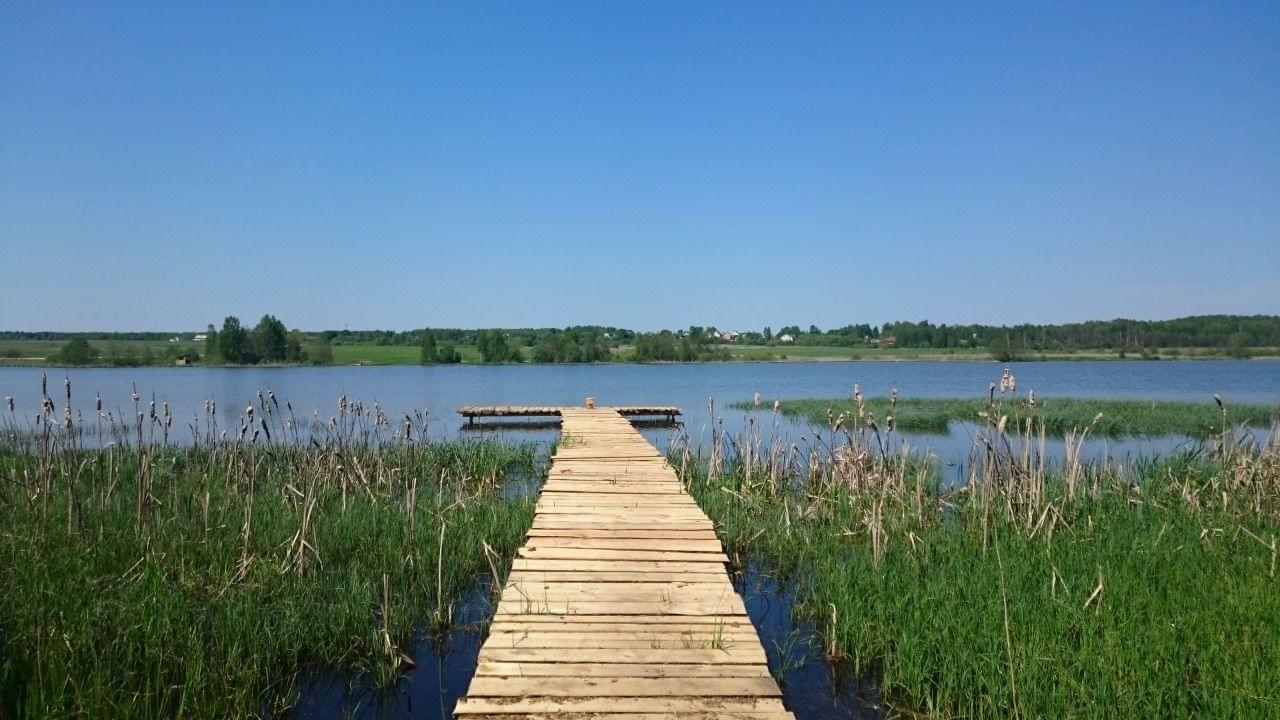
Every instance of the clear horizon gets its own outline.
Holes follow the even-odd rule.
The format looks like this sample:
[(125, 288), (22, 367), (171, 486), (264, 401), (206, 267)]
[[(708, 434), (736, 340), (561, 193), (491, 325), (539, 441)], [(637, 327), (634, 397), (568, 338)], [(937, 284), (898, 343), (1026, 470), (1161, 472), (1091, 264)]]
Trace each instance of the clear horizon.
[(1280, 313), (1280, 8), (1275, 3), (858, 7), (842, 4), (576, 4), (350, 8), (122, 3), (96, 7), (12, 2), (0, 6), (0, 329), (26, 331), (155, 331), (202, 328), (232, 314), (251, 324), (266, 312), (305, 330), (611, 326), (642, 330), (707, 325), (737, 329), (907, 320), (989, 325)]
[[(680, 331), (693, 327), (714, 328), (721, 331), (759, 332), (768, 326), (776, 335), (782, 328), (796, 326), (805, 332), (812, 323), (790, 322), (781, 324), (733, 326), (713, 323), (686, 323), (682, 325), (637, 328), (610, 323), (597, 324), (542, 325), (446, 326), (439, 325), (408, 327), (370, 327), (296, 326), (277, 316), (289, 329), (307, 332), (325, 332), (349, 330), (353, 332), (411, 332), (426, 329), (438, 331), (444, 330), (479, 331), (492, 329), (513, 330), (560, 330), (571, 327), (607, 327), (637, 332)], [(0, 327), (0, 332), (84, 334), (128, 334), (137, 333), (204, 332), (209, 324), (220, 330), (226, 315), (198, 326), (108, 329), (54, 329), (50, 328), (24, 329)], [(935, 325), (1013, 327), (1024, 323), (993, 323), (961, 322), (947, 323), (926, 319), (895, 318), (877, 322), (861, 319), (855, 319), (826, 326), (817, 326), (824, 332), (866, 323), (874, 328), (883, 328), (887, 323), (904, 322), (923, 322), (927, 320)], [(1167, 318), (1093, 318), (1055, 323), (1028, 323), (1034, 325), (1071, 325), (1092, 322), (1112, 322), (1116, 321), (1155, 322), (1181, 320), (1197, 316), (1183, 316)], [(249, 316), (235, 316), (247, 328), (252, 328), (266, 313), (260, 313)], [(1276, 317), (1275, 314), (1260, 313), (1242, 314), (1229, 314), (1236, 317)]]

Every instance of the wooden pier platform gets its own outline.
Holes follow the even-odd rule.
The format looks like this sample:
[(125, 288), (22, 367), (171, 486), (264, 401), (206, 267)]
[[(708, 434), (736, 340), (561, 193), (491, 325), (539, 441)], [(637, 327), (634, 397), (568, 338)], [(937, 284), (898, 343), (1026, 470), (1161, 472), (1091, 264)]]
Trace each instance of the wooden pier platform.
[[(557, 417), (561, 417), (563, 408), (559, 406), (462, 406), (456, 411), (472, 424), (478, 418)], [(625, 417), (651, 417), (664, 418), (673, 423), (682, 413), (681, 408), (673, 406), (616, 406), (609, 408), (599, 408), (603, 410), (611, 410)]]
[(764, 649), (726, 572), (726, 559), (711, 522), (692, 499), (661, 454), (615, 409), (557, 408), (563, 420), (561, 439), (525, 545), (519, 550), (478, 661), (475, 678), (453, 713), (460, 718), (612, 718), (631, 720), (714, 718), (793, 718), (782, 705), (780, 689), (768, 671)]

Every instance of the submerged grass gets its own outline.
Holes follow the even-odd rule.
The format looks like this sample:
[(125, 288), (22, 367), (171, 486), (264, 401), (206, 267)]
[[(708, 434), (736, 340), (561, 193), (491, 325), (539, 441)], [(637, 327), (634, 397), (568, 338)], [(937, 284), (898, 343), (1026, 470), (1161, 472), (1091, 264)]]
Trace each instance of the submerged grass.
[(305, 432), (270, 399), (220, 432), (212, 409), (207, 431), (181, 447), (152, 440), (166, 415), (139, 413), (136, 427), (99, 429), (105, 448), (79, 448), (69, 420), (60, 424), (49, 402), (35, 429), (8, 424), (0, 451), (0, 712), (3, 717), (105, 716), (110, 717), (238, 717), (279, 713), (293, 701), (300, 672), (310, 665), (357, 671), (375, 684), (388, 685), (409, 660), (400, 649), (416, 627), (449, 625), (451, 602), (480, 574), (501, 576), (533, 517), (533, 499), (503, 492), (511, 474), (527, 477), (539, 472), (538, 448), (486, 441), (426, 442), (410, 417), (397, 429), (378, 413), (345, 402), (330, 423)]
[(1007, 420), (996, 419), (979, 433), (965, 486), (941, 490), (935, 463), (906, 451), (893, 453), (863, 425), (830, 427), (811, 448), (760, 438), (758, 431), (715, 438), (708, 457), (678, 446), (673, 457), (700, 503), (716, 522), (726, 546), (736, 553), (762, 555), (798, 588), (796, 611), (818, 622), (827, 653), (880, 676), (883, 694), (901, 715), (980, 718), (1031, 717), (1275, 717), (1280, 715), (1280, 600), (1277, 555), (1280, 533), (1280, 434), (1241, 444), (1229, 430), (1207, 451), (1129, 467), (1081, 463), (1084, 432), (1068, 435), (1067, 460), (1051, 467), (1043, 460), (1043, 429), (1008, 433)]
[[(1255, 428), (1266, 428), (1275, 420), (1280, 409), (1263, 405), (1232, 405), (1227, 414), (1214, 402), (1197, 403), (1145, 400), (1113, 400), (1078, 398), (1001, 398), (997, 395), (993, 398), (898, 398), (895, 405), (891, 397), (863, 398), (862, 407), (885, 427), (890, 417), (898, 430), (921, 433), (945, 433), (953, 421), (984, 422), (992, 416), (1007, 415), (1011, 427), (1022, 427), (1028, 419), (1042, 425), (1050, 436), (1063, 437), (1072, 430), (1094, 425), (1094, 433), (1115, 437), (1134, 435), (1186, 435), (1205, 437), (1221, 434), (1223, 428), (1246, 424)], [(859, 402), (855, 399), (799, 399), (778, 401), (778, 410), (790, 418), (801, 418), (813, 424), (831, 424), (835, 417), (857, 415)], [(753, 401), (733, 404), (737, 409), (751, 409)]]

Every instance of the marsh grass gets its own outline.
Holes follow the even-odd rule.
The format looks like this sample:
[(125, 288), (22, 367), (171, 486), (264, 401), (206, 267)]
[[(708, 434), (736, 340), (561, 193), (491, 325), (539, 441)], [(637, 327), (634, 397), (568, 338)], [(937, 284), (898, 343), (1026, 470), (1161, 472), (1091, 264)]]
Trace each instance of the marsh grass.
[[(1033, 405), (1029, 397), (1001, 399), (998, 395), (993, 398), (899, 398), (895, 408), (889, 397), (865, 398), (863, 402), (866, 411), (881, 419), (892, 416), (899, 430), (920, 433), (947, 433), (952, 422), (982, 423), (994, 415), (1006, 416), (1011, 427), (1022, 427), (1028, 419), (1043, 427), (1048, 436), (1061, 437), (1074, 430), (1093, 425), (1093, 434), (1114, 437), (1141, 435), (1184, 435), (1204, 438), (1221, 434), (1225, 420), (1220, 408), (1211, 401), (1200, 403), (1142, 400), (1111, 400), (1076, 398), (1035, 398)], [(839, 399), (780, 400), (779, 409), (786, 417), (802, 419), (813, 424), (829, 424), (829, 417), (856, 414), (858, 401)], [(1227, 427), (1246, 424), (1254, 428), (1266, 428), (1277, 419), (1280, 409), (1263, 405), (1232, 405), (1225, 421)], [(737, 409), (751, 409), (753, 402), (739, 402), (732, 406)]]
[(1129, 466), (1084, 463), (1082, 446), (1098, 427), (1089, 423), (1066, 435), (1067, 459), (1055, 465), (1044, 460), (1045, 426), (1033, 418), (1016, 426), (1007, 414), (989, 418), (979, 429), (963, 486), (943, 489), (934, 460), (906, 449), (865, 405), (835, 417), (815, 441), (802, 447), (782, 437), (763, 438), (755, 417), (741, 434), (716, 433), (717, 447), (702, 455), (678, 441), (670, 455), (733, 554), (764, 556), (780, 576), (797, 586), (795, 611), (816, 623), (827, 654), (880, 677), (882, 693), (901, 714), (941, 717), (1274, 717), (1280, 714), (1280, 601), (1277, 552), (1280, 535), (1280, 436), (1275, 428), (1261, 438), (1229, 428), (1201, 451)]
[(100, 415), (85, 421), (71, 409), (69, 386), (65, 413), (47, 399), (33, 428), (9, 415), (0, 455), (0, 716), (223, 717), (278, 713), (292, 703), (301, 671), (314, 666), (357, 672), (375, 686), (388, 686), (410, 659), (402, 648), (416, 629), (448, 627), (453, 600), (480, 575), (503, 575), (533, 516), (532, 498), (503, 492), (510, 480), (541, 472), (537, 446), (480, 441), (426, 442), (422, 418), (394, 422), (378, 409), (340, 399), (338, 412), (327, 421), (295, 417), (269, 393), (222, 429), (216, 406), (191, 425), (182, 446), (172, 442), (167, 411), (135, 400), (137, 416), (124, 421)]

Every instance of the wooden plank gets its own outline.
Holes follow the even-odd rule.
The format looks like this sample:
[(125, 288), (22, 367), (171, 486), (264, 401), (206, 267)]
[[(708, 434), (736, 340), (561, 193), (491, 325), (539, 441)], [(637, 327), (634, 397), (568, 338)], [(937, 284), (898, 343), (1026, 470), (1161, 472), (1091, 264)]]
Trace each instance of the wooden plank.
[(622, 559), (586, 561), (537, 558), (515, 558), (512, 567), (513, 571), (571, 571), (594, 572), (658, 572), (705, 573), (723, 576), (728, 583), (728, 577), (724, 568), (718, 565), (696, 562), (631, 560)]
[(719, 623), (707, 623), (668, 617), (660, 618), (661, 622), (642, 623), (620, 622), (621, 617), (609, 616), (615, 621), (569, 621), (558, 623), (498, 620), (490, 628), (490, 633), (504, 632), (555, 633), (573, 634), (590, 633), (632, 634), (659, 633), (681, 633), (688, 632), (709, 634), (721, 629), (725, 632), (755, 632), (750, 620), (735, 616), (724, 618)]
[(657, 636), (650, 638), (632, 638), (580, 637), (568, 635), (556, 635), (521, 637), (518, 633), (494, 639), (490, 647), (518, 649), (522, 650), (535, 648), (569, 650), (598, 649), (724, 649), (749, 642), (757, 636), (751, 634), (741, 637), (718, 638), (713, 640), (703, 637)]
[(473, 698), (469, 696), (459, 701), (454, 715), (517, 713), (572, 713), (576, 719), (578, 713), (652, 713), (711, 712), (723, 717), (720, 713), (745, 711), (785, 713), (781, 700), (772, 697), (752, 698), (705, 697), (659, 698), (644, 697), (640, 698), (548, 698), (542, 697), (516, 698)]
[(645, 528), (583, 528), (573, 529), (533, 528), (528, 533), (528, 537), (597, 538), (669, 539), (702, 540), (716, 540), (717, 536), (714, 531), (706, 530), (691, 531), (671, 530), (656, 530)]
[(608, 582), (643, 583), (694, 582), (704, 581), (714, 576), (707, 574), (659, 571), (641, 572), (609, 572), (605, 571), (589, 572), (559, 571), (529, 572), (511, 572), (507, 580), (513, 584), (528, 583), (604, 583)]
[(534, 547), (525, 546), (518, 550), (518, 557), (528, 558), (575, 560), (635, 560), (691, 562), (701, 562), (727, 564), (728, 560), (722, 553), (706, 552), (682, 552), (579, 548)]
[(552, 501), (565, 503), (586, 504), (633, 505), (649, 508), (675, 505), (683, 507), (700, 509), (690, 496), (680, 493), (633, 493), (611, 492), (594, 493), (582, 492), (560, 492), (544, 488), (539, 499), (540, 503)]
[(681, 581), (636, 583), (622, 582), (512, 582), (503, 589), (503, 594), (520, 593), (541, 597), (545, 594), (577, 597), (618, 597), (622, 599), (632, 598), (639, 599), (646, 594), (665, 593), (670, 595), (691, 597), (736, 595), (731, 585), (714, 576), (706, 576), (699, 581), (689, 582)]
[(590, 520), (579, 517), (535, 516), (532, 527), (539, 529), (641, 529), (664, 530), (714, 530), (714, 525), (708, 520), (688, 519), (659, 521), (622, 521), (606, 519)]
[(476, 675), (523, 677), (673, 677), (699, 678), (734, 677), (771, 677), (767, 667), (756, 664), (638, 664), (563, 663), (506, 662), (487, 661), (478, 664)]
[(583, 698), (622, 697), (626, 698), (688, 696), (704, 697), (781, 697), (778, 686), (771, 678), (749, 677), (688, 678), (678, 677), (627, 678), (623, 677), (561, 678), (539, 678), (535, 679), (501, 676), (480, 676), (473, 681), (468, 694), (472, 696), (503, 697), (523, 697), (530, 696)]
[(562, 661), (585, 662), (596, 664), (736, 664), (766, 662), (762, 647), (743, 644), (725, 649), (646, 648), (634, 649), (586, 649), (570, 654), (558, 649), (485, 647), (480, 653), (480, 661), (507, 662), (558, 662)]
[(532, 536), (525, 545), (529, 547), (571, 547), (609, 549), (630, 549), (639, 546), (651, 551), (720, 552), (721, 548), (719, 541), (713, 538), (705, 539), (661, 538), (656, 537), (642, 538), (643, 542), (637, 542), (637, 538), (623, 537), (546, 537)]
[(542, 600), (531, 598), (518, 602), (510, 602), (505, 608), (500, 604), (495, 613), (499, 616), (509, 614), (589, 614), (696, 616), (716, 616), (730, 614), (746, 615), (740, 599), (736, 595), (722, 600), (682, 600), (669, 602), (655, 601), (641, 601), (635, 602), (605, 601)]
[(524, 586), (513, 586), (503, 589), (501, 600), (517, 603), (530, 602), (537, 604), (570, 602), (576, 605), (583, 602), (601, 603), (615, 601), (621, 603), (702, 604), (738, 596), (730, 589), (713, 585), (676, 587), (669, 583), (628, 584), (612, 583), (623, 587), (615, 589), (591, 583), (564, 583), (553, 585), (535, 584)]
[(488, 720), (563, 720), (568, 717), (574, 720), (793, 720), (793, 716), (788, 712), (746, 711), (728, 711), (720, 709), (715, 711), (688, 711), (661, 713), (647, 712), (634, 713), (602, 712), (586, 712), (574, 711), (568, 714), (564, 712), (540, 713), (484, 713), (470, 717), (482, 717)]
[(701, 521), (707, 517), (696, 507), (662, 507), (649, 509), (642, 507), (563, 505), (545, 505), (539, 504), (536, 509), (537, 513), (550, 519), (556, 519), (550, 516), (568, 516), (567, 519), (591, 522), (607, 522), (620, 521), (627, 524), (635, 524), (647, 521)]
[(718, 616), (695, 616), (675, 618), (663, 615), (633, 615), (629, 616), (613, 615), (594, 615), (584, 614), (574, 615), (532, 614), (526, 615), (514, 614), (495, 619), (494, 628), (500, 623), (522, 623), (564, 626), (570, 628), (576, 628), (583, 624), (606, 623), (631, 626), (643, 624), (703, 624), (750, 623), (745, 614), (726, 614)]

